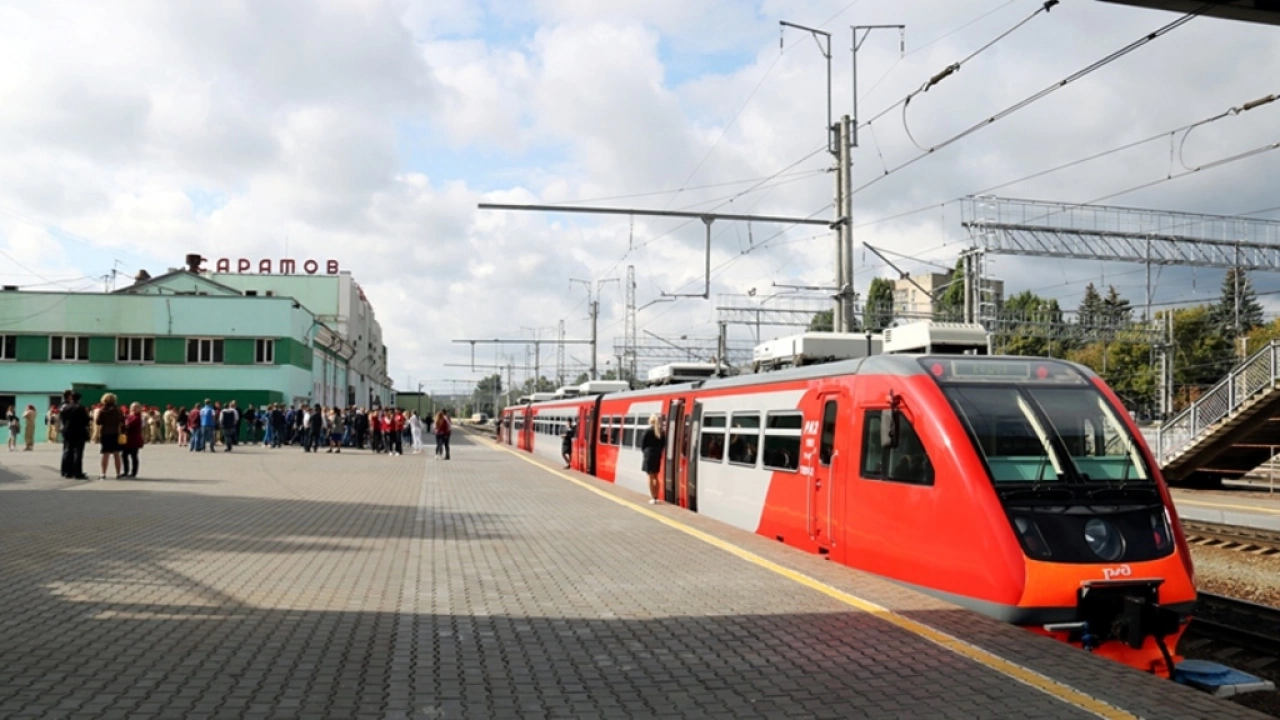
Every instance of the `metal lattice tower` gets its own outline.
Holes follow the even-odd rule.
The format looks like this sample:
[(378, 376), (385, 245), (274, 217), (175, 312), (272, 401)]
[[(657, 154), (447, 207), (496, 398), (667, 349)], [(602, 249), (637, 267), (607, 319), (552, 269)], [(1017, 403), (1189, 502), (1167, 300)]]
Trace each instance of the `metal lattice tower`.
[(624, 332), (626, 343), (622, 357), (624, 366), (629, 374), (629, 380), (634, 383), (637, 381), (637, 355), (636, 351), (637, 339), (637, 317), (635, 269), (633, 265), (628, 265), (626, 281), (626, 312)]
[(564, 387), (566, 382), (565, 373), (566, 375), (565, 348), (565, 322), (562, 318), (558, 324), (557, 348), (556, 363), (557, 387)]

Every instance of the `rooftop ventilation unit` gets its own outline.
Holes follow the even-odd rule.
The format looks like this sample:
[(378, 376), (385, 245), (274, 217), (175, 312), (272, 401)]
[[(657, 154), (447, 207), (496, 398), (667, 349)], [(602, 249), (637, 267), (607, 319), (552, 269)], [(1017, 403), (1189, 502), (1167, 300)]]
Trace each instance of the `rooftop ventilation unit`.
[(624, 381), (608, 381), (596, 380), (585, 382), (578, 387), (579, 395), (595, 395), (626, 391), (630, 389), (630, 384)]
[(672, 363), (656, 367), (649, 370), (647, 376), (647, 386), (667, 385), (699, 381), (716, 376), (718, 368), (721, 374), (729, 374), (724, 366), (718, 366), (714, 363)]
[(883, 344), (881, 335), (869, 333), (806, 332), (796, 335), (781, 337), (762, 343), (754, 348), (752, 368), (756, 373), (865, 357), (881, 353)]
[(556, 398), (555, 394), (548, 392), (536, 392), (531, 394), (522, 396), (519, 398), (518, 403), (522, 404), (526, 404), (534, 402), (541, 402), (551, 400)]
[(959, 354), (990, 355), (990, 338), (984, 327), (978, 324), (939, 322), (925, 320), (884, 330), (884, 353), (889, 354)]
[(573, 386), (566, 386), (558, 389), (554, 395), (556, 399), (560, 399), (576, 397), (581, 393), (579, 387)]

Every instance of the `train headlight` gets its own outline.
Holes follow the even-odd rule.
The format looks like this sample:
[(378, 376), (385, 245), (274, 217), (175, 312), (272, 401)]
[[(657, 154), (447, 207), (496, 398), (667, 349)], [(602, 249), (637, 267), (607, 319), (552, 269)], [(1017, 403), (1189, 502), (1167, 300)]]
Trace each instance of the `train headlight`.
[(1084, 538), (1090, 550), (1101, 559), (1108, 562), (1119, 560), (1123, 556), (1125, 548), (1124, 538), (1112, 524), (1104, 519), (1096, 517), (1087, 521), (1084, 528)]
[(1040, 559), (1047, 559), (1051, 556), (1051, 552), (1035, 520), (1024, 516), (1014, 516), (1013, 524), (1027, 553), (1032, 557)]

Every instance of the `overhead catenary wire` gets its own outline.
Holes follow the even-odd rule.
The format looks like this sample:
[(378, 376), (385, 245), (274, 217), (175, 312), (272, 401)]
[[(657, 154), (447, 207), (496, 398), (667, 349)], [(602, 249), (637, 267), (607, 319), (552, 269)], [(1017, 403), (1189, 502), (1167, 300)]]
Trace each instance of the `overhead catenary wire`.
[(948, 66), (925, 82), (917, 91), (906, 96), (901, 103), (902, 107), (902, 122), (904, 130), (909, 140), (920, 150), (926, 150), (916, 140), (911, 132), (907, 118), (907, 113), (912, 99), (917, 95), (924, 93), (961, 69), (963, 65), (993, 46), (1025, 25), (1041, 13), (1047, 13), (1055, 6), (1059, 4), (1059, 0), (1046, 0), (1036, 11), (973, 52), (961, 60)]
[(930, 147), (919, 154), (854, 189), (851, 193), (856, 194), (874, 185), (882, 180), (959, 141), (1001, 120), (1112, 63), (1180, 27), (1201, 15), (1213, 3), (1209, 3), (1157, 29), (1035, 93), (1011, 105)]
[(1042, 13), (1047, 13), (1054, 6), (1059, 4), (1059, 0), (1047, 0), (1035, 11), (1021, 21), (957, 62), (953, 63), (937, 73), (927, 80), (918, 88), (867, 120), (859, 123), (860, 128), (869, 126), (873, 123), (899, 107), (905, 108), (913, 98), (925, 92), (959, 70), (965, 64), (990, 48), (1006, 37), (1020, 28)]
[[(1036, 179), (1113, 155), (1162, 139), (1176, 139), (1179, 134), (1230, 117), (1234, 117), (1280, 98), (1280, 94), (1271, 94), (1193, 122), (1066, 162), (960, 196), (928, 204), (887, 216), (855, 224), (853, 228), (864, 228), (908, 217), (964, 200), (968, 197), (984, 195), (1031, 180)], [(1259, 214), (1280, 208), (1255, 211), (1241, 215)]]

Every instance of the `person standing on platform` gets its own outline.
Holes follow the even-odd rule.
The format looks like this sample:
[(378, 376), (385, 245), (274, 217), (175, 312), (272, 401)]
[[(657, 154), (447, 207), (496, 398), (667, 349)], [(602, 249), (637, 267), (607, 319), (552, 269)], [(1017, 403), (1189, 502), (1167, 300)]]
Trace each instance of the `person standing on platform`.
[(411, 436), (412, 447), (411, 450), (412, 454), (417, 454), (421, 453), (423, 447), (422, 434), (422, 422), (416, 411), (412, 411), (408, 420)]
[(216, 452), (215, 437), (215, 429), (217, 422), (217, 414), (211, 402), (207, 397), (199, 413), (200, 442), (196, 449), (198, 451)]
[(390, 454), (400, 456), (403, 454), (403, 437), (406, 425), (405, 416), (401, 410), (397, 409), (390, 413), (389, 417), (389, 421), (391, 425), (391, 435)]
[(571, 469), (571, 462), (573, 443), (576, 433), (576, 428), (573, 420), (570, 420), (567, 425), (562, 435), (562, 456), (565, 461), (565, 469)]
[(95, 419), (95, 423), (99, 429), (101, 456), (99, 480), (105, 480), (109, 458), (113, 459), (117, 480), (121, 477), (122, 471), (120, 454), (122, 447), (121, 437), (124, 426), (124, 416), (117, 404), (117, 397), (112, 393), (107, 393), (102, 396), (101, 405)]
[(83, 459), (84, 449), (90, 435), (90, 420), (88, 412), (81, 403), (81, 396), (79, 392), (68, 391), (63, 394), (67, 401), (60, 410), (60, 418), (62, 425), (63, 447), (63, 476), (69, 479), (89, 480), (83, 469)]
[(344, 419), (340, 408), (335, 406), (331, 409), (329, 417), (330, 421), (329, 435), (328, 442), (329, 448), (328, 452), (335, 452), (340, 454), (342, 448), (343, 430), (343, 425)]
[(145, 417), (143, 409), (140, 403), (135, 402), (130, 405), (130, 411), (124, 422), (124, 434), (127, 440), (122, 448), (123, 471), (118, 477), (123, 478), (127, 477), (136, 478), (139, 470), (139, 452), (145, 443), (144, 433)]
[(380, 454), (383, 450), (383, 433), (381, 412), (377, 409), (370, 411), (368, 416), (370, 428), (370, 447), (372, 452)]
[(225, 452), (231, 452), (238, 436), (241, 421), (239, 413), (236, 407), (236, 401), (232, 400), (227, 406), (222, 409), (221, 416), (222, 437), (225, 448)]
[(323, 432), (324, 422), (324, 411), (322, 406), (317, 405), (311, 409), (306, 430), (307, 436), (306, 441), (313, 452), (318, 452)]
[(29, 404), (24, 411), (23, 415), (24, 451), (32, 451), (34, 448), (34, 444), (36, 420), (38, 414), (34, 405)]
[(52, 404), (45, 416), (46, 432), (48, 442), (53, 443), (58, 441), (60, 421), (60, 407), (56, 404)]
[(441, 410), (437, 413), (434, 427), (436, 439), (436, 459), (441, 459), (450, 460), (450, 453), (449, 442), (451, 430), (451, 422), (445, 410)]
[(6, 426), (8, 431), (7, 448), (10, 452), (17, 450), (17, 438), (20, 432), (20, 419), (16, 412), (15, 406), (10, 406), (7, 410), (5, 417)]
[(642, 439), (641, 446), (643, 455), (642, 470), (648, 475), (650, 496), (650, 504), (660, 504), (658, 474), (660, 470), (665, 443), (662, 433), (659, 417), (654, 413), (649, 419), (649, 426), (646, 430)]

